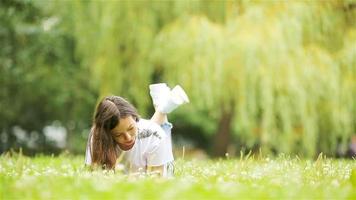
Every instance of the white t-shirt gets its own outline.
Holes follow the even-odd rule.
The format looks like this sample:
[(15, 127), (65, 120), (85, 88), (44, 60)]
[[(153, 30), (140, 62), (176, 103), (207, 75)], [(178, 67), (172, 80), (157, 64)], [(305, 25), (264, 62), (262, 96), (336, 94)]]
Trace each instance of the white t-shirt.
[[(140, 119), (137, 123), (137, 127), (138, 131), (136, 135), (136, 140), (134, 146), (130, 150), (126, 151), (120, 151), (119, 158), (122, 152), (124, 155), (123, 160), (118, 164), (122, 164), (125, 166), (125, 170), (131, 172), (141, 171), (141, 170), (145, 171), (147, 166), (158, 166), (165, 165), (170, 162), (174, 161), (172, 150), (170, 144), (170, 137), (168, 137), (163, 129), (156, 123), (149, 120), (144, 119)], [(87, 144), (85, 164), (91, 165), (91, 157), (90, 146)], [(92, 136), (90, 140), (92, 145)]]

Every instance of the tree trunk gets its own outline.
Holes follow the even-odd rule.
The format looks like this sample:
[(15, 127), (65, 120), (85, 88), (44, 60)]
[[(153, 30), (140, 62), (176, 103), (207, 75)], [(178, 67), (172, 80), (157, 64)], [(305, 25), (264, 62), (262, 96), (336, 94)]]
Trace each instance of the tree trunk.
[(214, 157), (224, 157), (227, 152), (227, 150), (231, 137), (231, 124), (233, 119), (234, 113), (234, 107), (232, 103), (229, 108), (225, 109), (222, 109), (217, 132), (214, 137), (213, 154)]

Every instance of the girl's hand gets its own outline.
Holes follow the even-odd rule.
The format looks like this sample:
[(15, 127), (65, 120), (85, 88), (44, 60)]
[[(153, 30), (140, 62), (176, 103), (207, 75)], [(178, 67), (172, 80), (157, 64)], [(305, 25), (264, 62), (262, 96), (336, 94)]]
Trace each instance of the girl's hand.
[(164, 166), (162, 165), (160, 166), (148, 166), (147, 169), (147, 174), (158, 174), (159, 176), (163, 176), (163, 171), (164, 167), (163, 169)]

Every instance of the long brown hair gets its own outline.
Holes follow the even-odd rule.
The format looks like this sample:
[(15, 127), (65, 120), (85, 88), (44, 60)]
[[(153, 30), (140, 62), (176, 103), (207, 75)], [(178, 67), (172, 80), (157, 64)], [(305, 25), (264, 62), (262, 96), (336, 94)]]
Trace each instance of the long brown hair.
[(111, 134), (111, 130), (116, 127), (119, 123), (121, 118), (131, 116), (137, 121), (139, 120), (139, 116), (135, 107), (133, 106), (127, 101), (124, 98), (116, 96), (108, 96), (101, 100), (98, 105), (95, 112), (92, 129), (92, 134), (93, 140), (91, 152), (92, 158), (92, 165), (98, 165), (106, 169), (114, 169), (117, 157), (118, 156), (117, 145), (113, 138)]

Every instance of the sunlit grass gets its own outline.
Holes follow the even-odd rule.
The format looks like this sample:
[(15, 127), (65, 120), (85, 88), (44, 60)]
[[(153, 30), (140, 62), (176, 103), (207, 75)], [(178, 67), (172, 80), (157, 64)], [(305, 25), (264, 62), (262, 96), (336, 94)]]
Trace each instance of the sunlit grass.
[(145, 176), (129, 176), (108, 171), (97, 171), (91, 172), (83, 166), (83, 157), (65, 156), (54, 157), (46, 156), (39, 156), (32, 158), (17, 155), (15, 156), (0, 156), (0, 199), (135, 199), (227, 199), (246, 198), (253, 199), (260, 198), (297, 199), (356, 199), (356, 162), (352, 160), (337, 160), (320, 157), (315, 161), (282, 156), (272, 159), (268, 157), (258, 158), (248, 158), (217, 160), (186, 160), (178, 159), (176, 163), (176, 177), (171, 179), (163, 179)]

